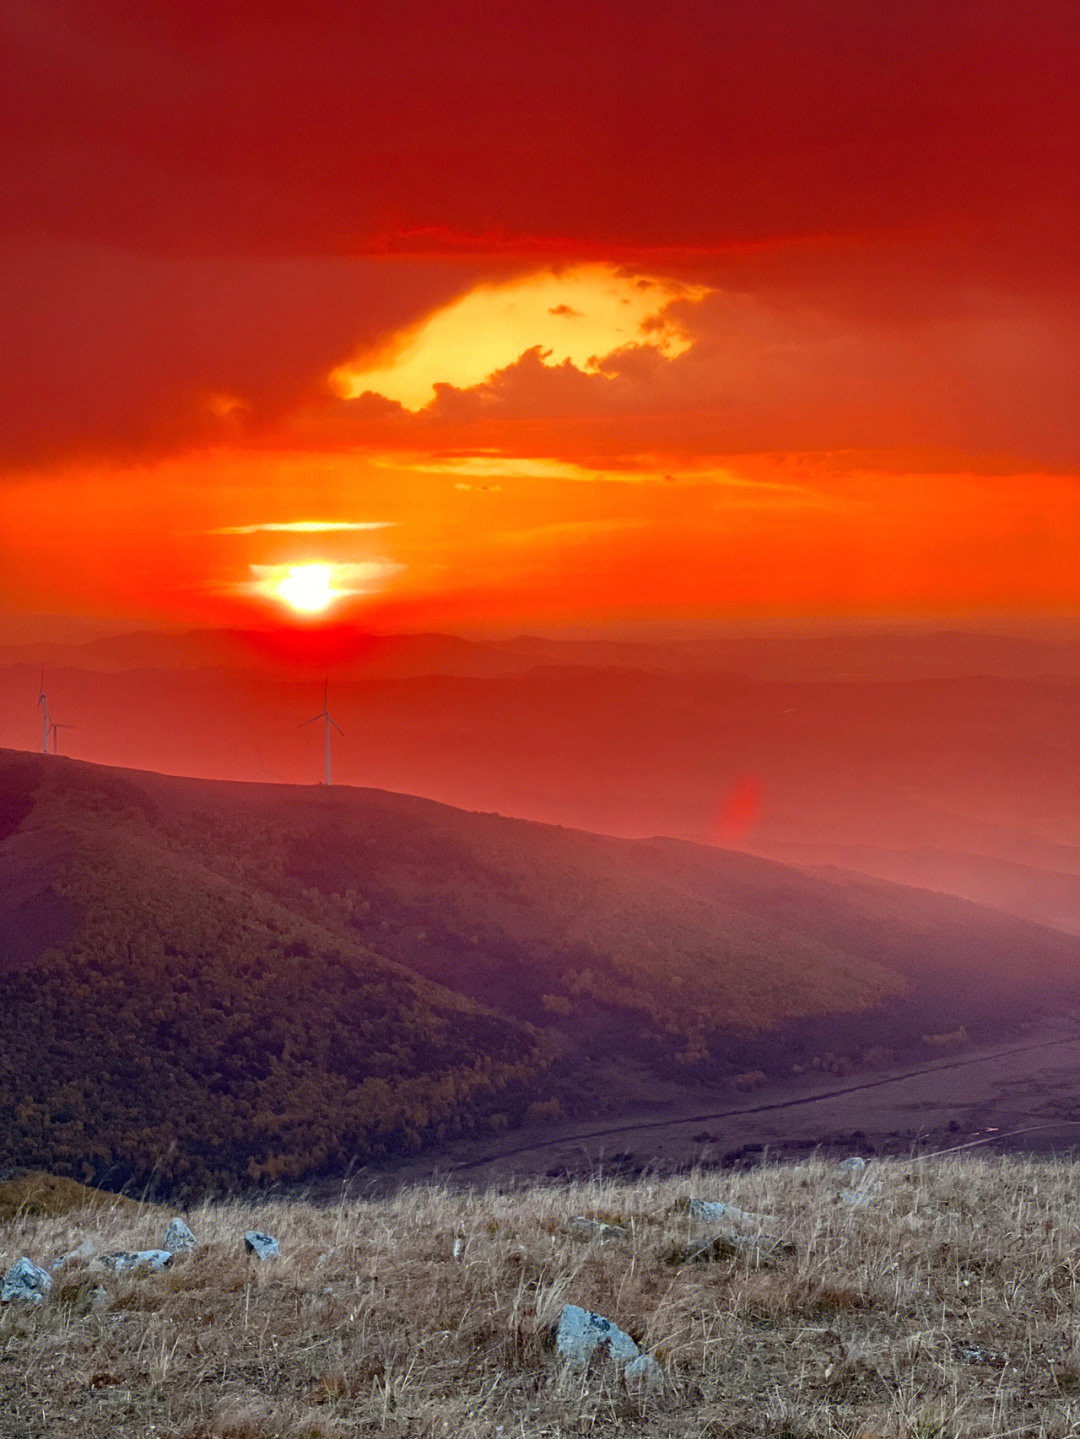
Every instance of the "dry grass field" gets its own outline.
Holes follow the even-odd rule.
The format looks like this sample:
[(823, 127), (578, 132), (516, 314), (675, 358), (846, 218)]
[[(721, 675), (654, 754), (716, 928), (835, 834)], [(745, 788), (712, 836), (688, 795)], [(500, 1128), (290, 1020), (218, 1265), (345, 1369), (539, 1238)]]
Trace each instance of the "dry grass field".
[[(58, 1267), (44, 1304), (8, 1303), (0, 1314), (0, 1433), (4, 1438), (339, 1439), (358, 1434), (475, 1439), (607, 1435), (883, 1439), (1060, 1439), (1080, 1432), (1080, 1166), (1067, 1162), (951, 1157), (874, 1163), (854, 1175), (825, 1160), (748, 1171), (483, 1192), (417, 1185), (381, 1201), (213, 1203), (186, 1213), (200, 1248), (155, 1274), (117, 1274), (84, 1257)], [(24, 1207), (0, 1221), (0, 1266), (25, 1255), (43, 1267), (89, 1240), (99, 1252), (159, 1245), (169, 1212), (118, 1205), (50, 1213)], [(630, 1333), (663, 1366), (663, 1382), (629, 1381), (602, 1351), (582, 1370), (567, 1367), (552, 1346), (552, 1328), (566, 1302), (600, 1312)], [(707, 1243), (718, 1227), (686, 1212), (690, 1197), (725, 1201), (761, 1218), (736, 1220), (737, 1232), (775, 1234), (795, 1247)], [(280, 1239), (281, 1257), (262, 1262), (244, 1253), (243, 1231), (265, 1230)], [(620, 1227), (614, 1234), (572, 1220), (582, 1218)]]

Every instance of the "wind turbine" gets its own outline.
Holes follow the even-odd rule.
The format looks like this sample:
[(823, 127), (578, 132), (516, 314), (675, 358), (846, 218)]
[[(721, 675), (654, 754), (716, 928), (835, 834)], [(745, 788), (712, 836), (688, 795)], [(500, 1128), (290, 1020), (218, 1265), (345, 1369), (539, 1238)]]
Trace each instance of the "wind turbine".
[(44, 689), (44, 670), (43, 668), (39, 688), (39, 697), (38, 702), (42, 709), (42, 720), (43, 724), (42, 739), (42, 749), (45, 754), (49, 754), (49, 739), (51, 722), (49, 716), (47, 699)]
[(320, 720), (324, 720), (325, 738), (325, 778), (324, 783), (328, 788), (331, 784), (331, 726), (341, 734), (344, 733), (330, 715), (328, 708), (328, 679), (324, 683), (324, 704), (323, 709), (320, 713), (308, 720), (301, 723), (298, 727), (302, 727)]

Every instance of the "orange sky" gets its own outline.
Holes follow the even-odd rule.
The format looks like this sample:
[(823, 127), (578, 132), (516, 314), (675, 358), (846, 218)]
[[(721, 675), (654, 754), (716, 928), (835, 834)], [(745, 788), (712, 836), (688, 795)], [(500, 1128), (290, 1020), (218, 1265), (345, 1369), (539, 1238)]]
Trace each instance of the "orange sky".
[(0, 602), (8, 617), (49, 613), (256, 626), (305, 601), (377, 629), (632, 616), (966, 611), (1075, 612), (1080, 602), (1080, 476), (1077, 248), (1080, 29), (1074, 7), (960, 3), (941, 18), (903, 6), (769, 3), (737, 16), (711, 4), (576, 4), (389, 7), (364, 23), (342, 3), (221, 7), (34, 0), (8, 10), (15, 83), (5, 87), (0, 309), (9, 395), (0, 412)]

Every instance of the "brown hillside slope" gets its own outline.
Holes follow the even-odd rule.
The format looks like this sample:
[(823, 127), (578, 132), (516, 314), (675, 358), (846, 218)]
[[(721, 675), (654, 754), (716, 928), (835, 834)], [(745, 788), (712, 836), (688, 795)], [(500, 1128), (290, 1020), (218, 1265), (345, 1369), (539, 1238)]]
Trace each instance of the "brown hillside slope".
[(715, 1080), (747, 1066), (786, 1067), (809, 1045), (835, 1050), (844, 1033), (855, 1048), (914, 1042), (923, 1033), (1017, 1016), (1076, 988), (1077, 941), (961, 902), (881, 884), (845, 887), (761, 860), (671, 841), (623, 841), (480, 814), (382, 792), (188, 781), (3, 752), (0, 771), (11, 833), (0, 844), (0, 1102), (9, 1162), (44, 1164), (112, 1184), (151, 1175), (190, 1183), (295, 1177), (407, 1152), (453, 1136), (590, 1103), (591, 1064), (629, 1056), (662, 1074)]
[[(155, 822), (154, 807), (123, 779), (93, 771), (53, 791), (51, 770), (24, 825), (3, 842), (4, 873), (18, 872), (17, 915), (65, 908), (65, 933), (35, 954), (8, 952), (0, 971), (0, 1163), (43, 1164), (114, 1185), (156, 1176), (195, 1184), (300, 1175), (419, 1146), (422, 1139), (467, 1130), (491, 1112), (500, 1095), (540, 1076), (547, 1062), (545, 1043), (528, 1027), (438, 987), (201, 863), (196, 852), (174, 844)], [(36, 863), (19, 864), (27, 850)]]

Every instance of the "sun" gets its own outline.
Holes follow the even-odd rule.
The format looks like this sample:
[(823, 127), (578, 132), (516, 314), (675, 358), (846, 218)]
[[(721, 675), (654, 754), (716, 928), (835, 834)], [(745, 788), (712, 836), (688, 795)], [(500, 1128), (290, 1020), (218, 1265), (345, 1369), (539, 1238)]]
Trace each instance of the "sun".
[(235, 586), (239, 591), (263, 602), (271, 601), (283, 606), (297, 616), (318, 616), (340, 603), (354, 602), (361, 597), (380, 593), (404, 566), (393, 561), (378, 559), (344, 562), (314, 559), (292, 564), (249, 564), (251, 579)]
[(305, 614), (323, 613), (333, 602), (338, 594), (332, 583), (333, 572), (330, 564), (318, 563), (289, 566), (287, 572), (274, 587), (274, 594), (293, 610)]

